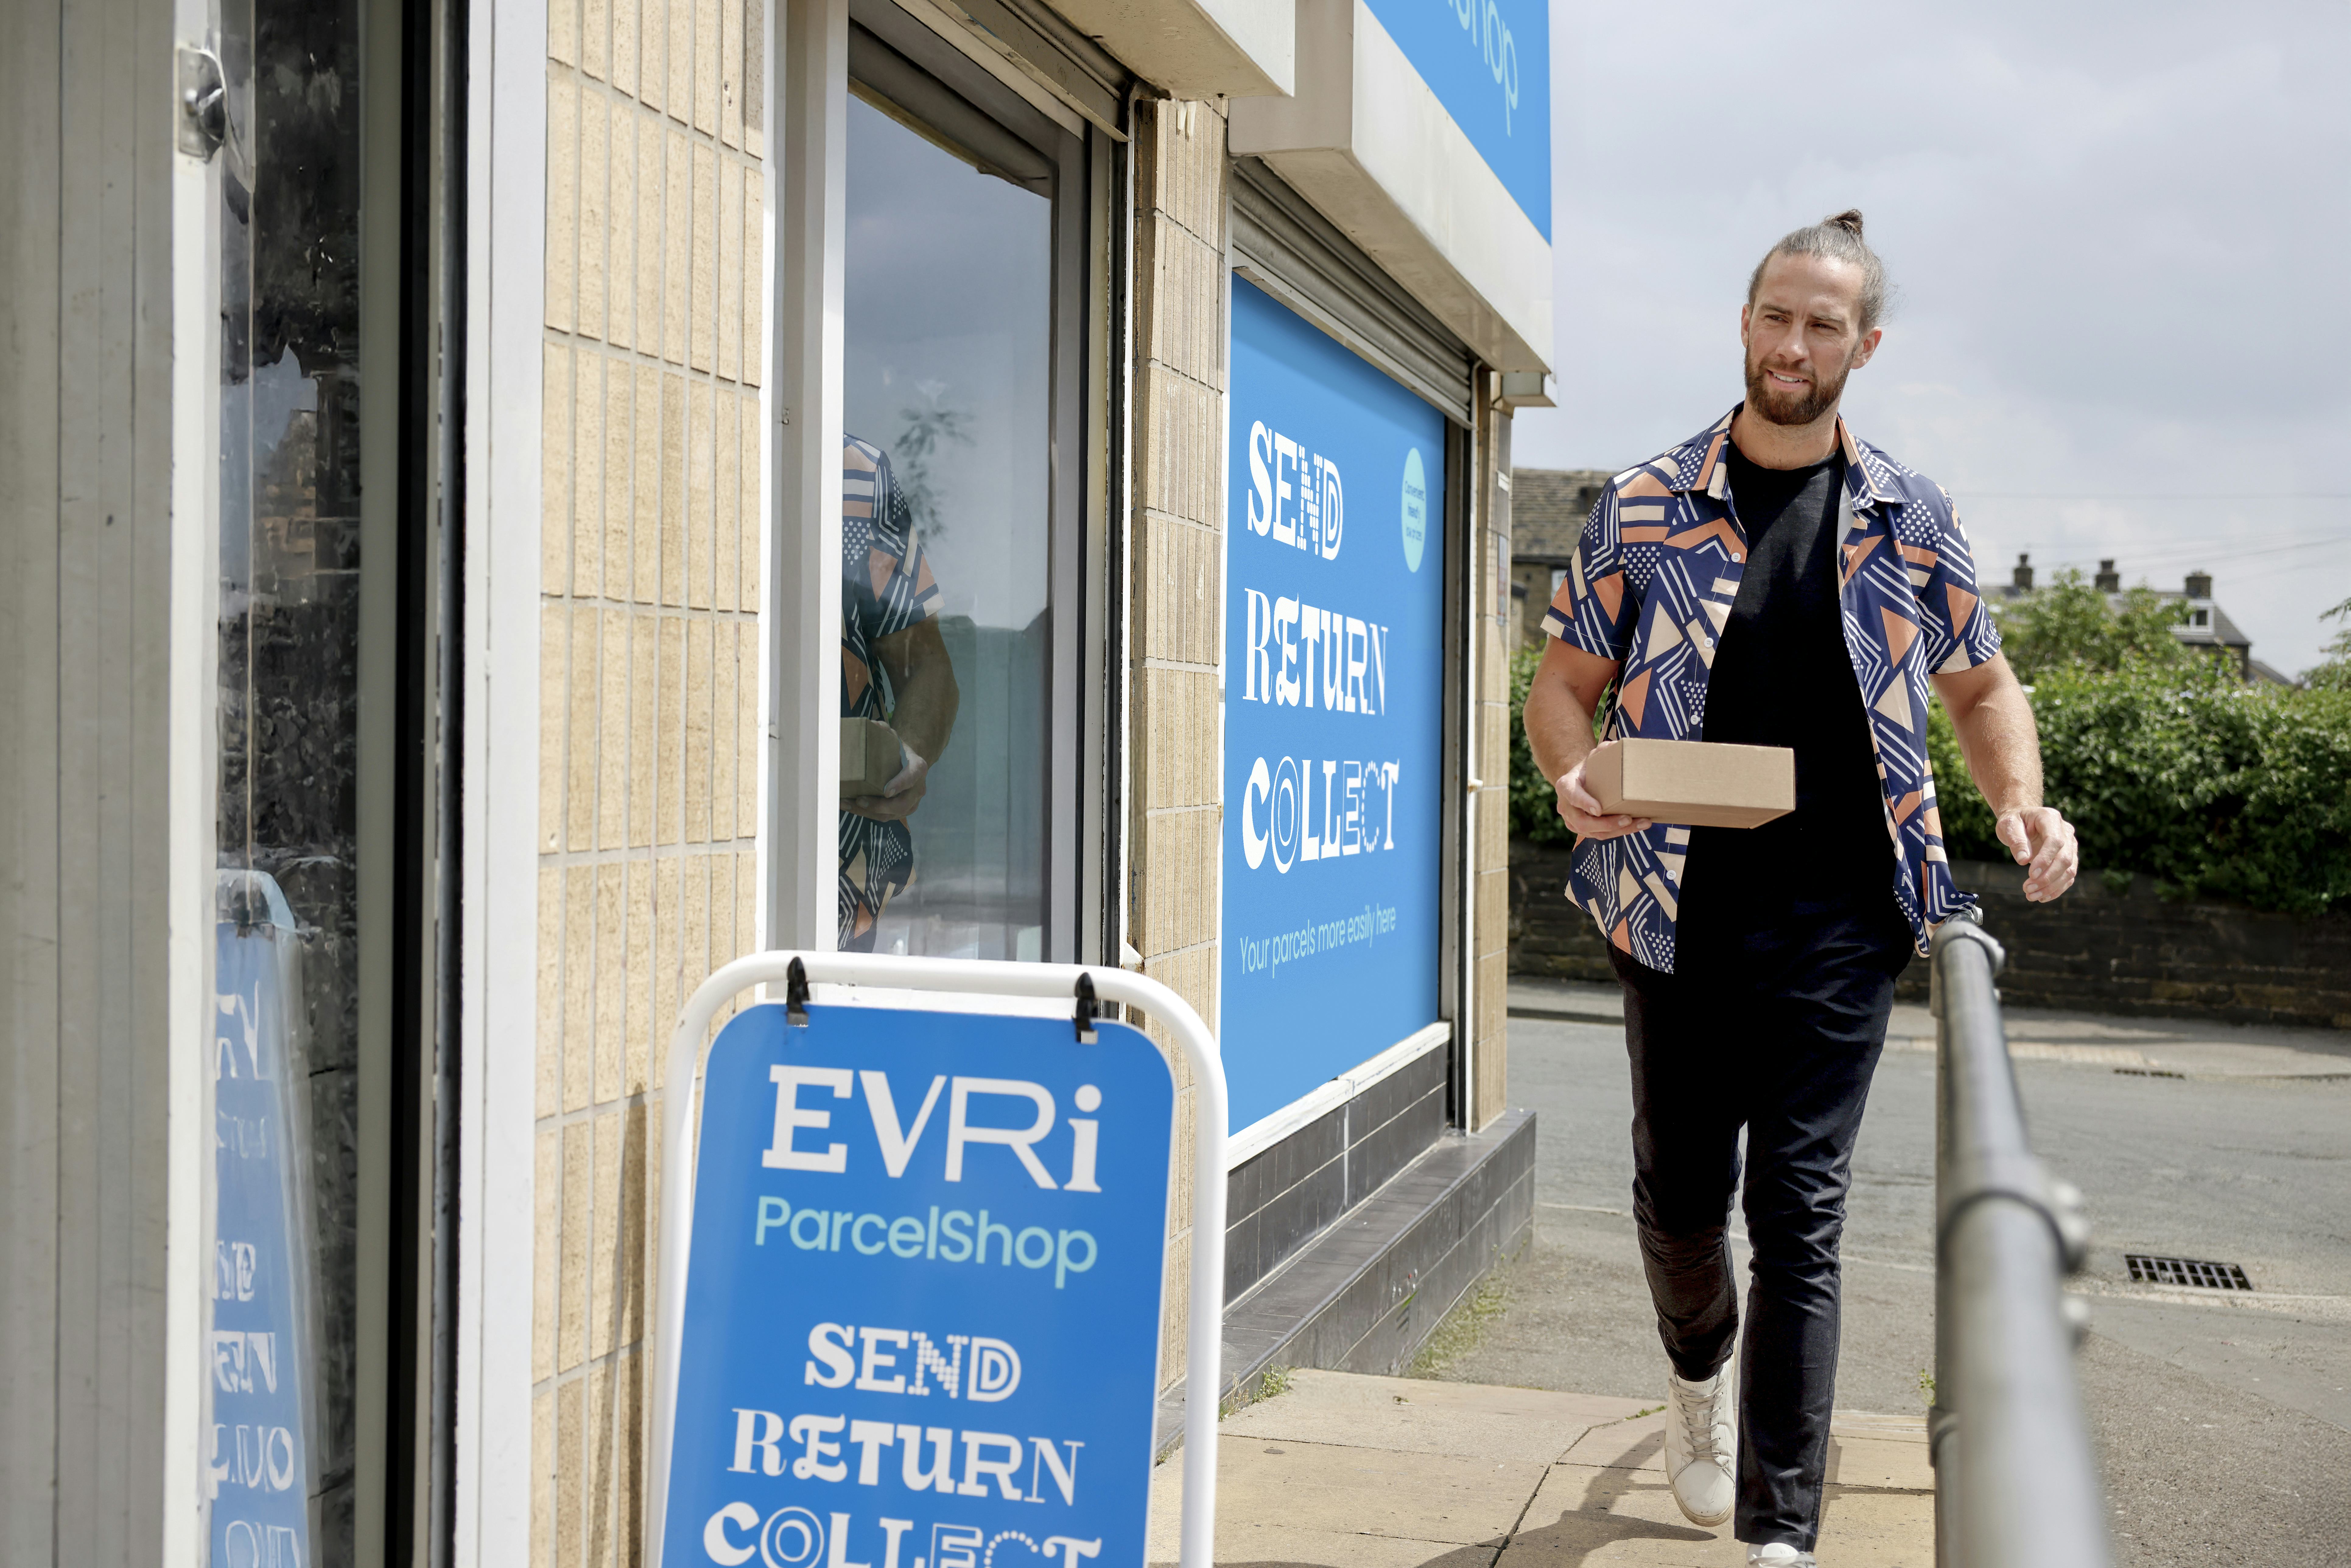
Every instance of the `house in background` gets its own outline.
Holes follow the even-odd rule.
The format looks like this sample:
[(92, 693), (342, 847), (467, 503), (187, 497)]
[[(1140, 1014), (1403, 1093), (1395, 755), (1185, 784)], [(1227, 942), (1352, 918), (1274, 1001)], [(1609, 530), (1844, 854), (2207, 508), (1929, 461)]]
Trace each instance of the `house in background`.
[[(2214, 600), (2212, 574), (2201, 570), (2187, 573), (2180, 590), (2153, 590), (2159, 599), (2183, 601), (2186, 614), (2171, 630), (2181, 643), (2213, 653), (2232, 664), (2242, 680), (2282, 685), (2296, 685), (2290, 676), (2251, 656), (2252, 640)], [(2001, 600), (2015, 601), (2033, 591), (2035, 572), (2027, 553), (2020, 553), (2009, 586), (1987, 591)], [(2119, 610), (2125, 591), (2116, 558), (2102, 559), (2092, 585)]]
[(1540, 647), (1543, 639), (1542, 614), (1563, 577), (1588, 516), (1614, 471), (1515, 468), (1511, 474), (1512, 518), (1510, 618), (1511, 648)]

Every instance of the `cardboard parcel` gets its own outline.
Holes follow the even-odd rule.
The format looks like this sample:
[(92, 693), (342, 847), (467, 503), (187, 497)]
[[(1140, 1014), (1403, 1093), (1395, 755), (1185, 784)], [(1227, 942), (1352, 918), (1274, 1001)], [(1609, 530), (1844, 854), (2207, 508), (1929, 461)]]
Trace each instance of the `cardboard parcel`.
[(1792, 748), (1627, 737), (1595, 747), (1584, 765), (1584, 783), (1604, 811), (1648, 818), (1659, 822), (1693, 826), (1751, 828), (1792, 811), (1795, 804), (1794, 755)]

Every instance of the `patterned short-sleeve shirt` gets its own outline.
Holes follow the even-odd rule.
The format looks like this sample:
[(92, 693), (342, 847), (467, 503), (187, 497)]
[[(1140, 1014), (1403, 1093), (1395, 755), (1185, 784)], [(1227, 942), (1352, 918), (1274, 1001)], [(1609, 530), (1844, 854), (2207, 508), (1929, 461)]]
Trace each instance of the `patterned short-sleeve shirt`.
[[(1854, 436), (1840, 417), (1836, 431), (1846, 463), (1839, 509), (1840, 598), (1844, 637), (1867, 715), (1896, 866), (1891, 893), (1907, 916), (1922, 953), (1933, 927), (1975, 902), (1957, 890), (1949, 869), (1927, 747), (1930, 674), (1964, 671), (1998, 654), (2000, 632), (1980, 597), (1967, 538), (1946, 491)], [(1613, 479), (1595, 504), (1543, 625), (1549, 634), (1621, 666), (1606, 725), (1608, 737), (1700, 739), (1711, 663), (1746, 568), (1747, 540), (1732, 509), (1724, 451), (1736, 407), (1705, 433)], [(1673, 971), (1679, 894), (1692, 831), (1660, 823), (1641, 833), (1579, 842), (1571, 858), (1570, 893), (1615, 946), (1654, 970)]]
[[(876, 668), (873, 644), (938, 613), (941, 595), (914, 529), (911, 514), (893, 478), (888, 455), (871, 444), (845, 434), (842, 455), (842, 506), (841, 711), (841, 716), (888, 719), (883, 672)], [(913, 835), (904, 821), (879, 821), (844, 810), (839, 816), (838, 942), (845, 948), (867, 936), (890, 897), (911, 883), (914, 867)]]

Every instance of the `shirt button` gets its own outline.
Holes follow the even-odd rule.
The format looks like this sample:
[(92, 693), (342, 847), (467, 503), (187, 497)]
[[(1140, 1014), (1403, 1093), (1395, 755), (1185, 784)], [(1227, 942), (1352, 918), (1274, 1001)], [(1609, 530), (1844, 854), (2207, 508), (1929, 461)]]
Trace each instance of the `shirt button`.
[(1731, 560), (1735, 563), (1743, 562), (1743, 556), (1742, 552), (1733, 551), (1730, 557)]

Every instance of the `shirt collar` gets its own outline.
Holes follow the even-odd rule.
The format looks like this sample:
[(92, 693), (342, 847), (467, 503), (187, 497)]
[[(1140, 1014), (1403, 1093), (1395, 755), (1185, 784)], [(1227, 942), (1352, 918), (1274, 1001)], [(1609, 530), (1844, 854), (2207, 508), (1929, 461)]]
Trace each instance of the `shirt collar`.
[[(1714, 424), (1684, 444), (1679, 454), (1687, 459), (1677, 465), (1679, 473), (1694, 476), (1673, 487), (1682, 492), (1703, 492), (1719, 500), (1728, 470), (1721, 457), (1733, 420), (1744, 404), (1736, 405)], [(1874, 505), (1898, 506), (1900, 498), (1888, 495), (1881, 484), (1881, 474), (1865, 459), (1862, 446), (1840, 413), (1836, 423), (1837, 438), (1845, 460), (1845, 484), (1856, 508)], [(1697, 458), (1694, 474), (1687, 457)]]

